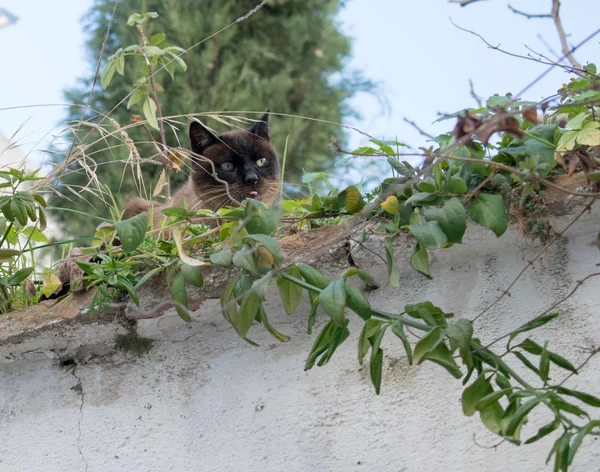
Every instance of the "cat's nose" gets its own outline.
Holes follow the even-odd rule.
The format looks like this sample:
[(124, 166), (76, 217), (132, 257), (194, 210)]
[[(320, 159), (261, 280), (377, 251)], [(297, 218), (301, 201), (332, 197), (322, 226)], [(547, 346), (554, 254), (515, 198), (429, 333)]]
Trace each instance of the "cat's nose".
[(244, 183), (247, 185), (252, 186), (256, 185), (259, 181), (259, 177), (257, 173), (255, 172), (250, 172), (245, 175), (244, 179)]

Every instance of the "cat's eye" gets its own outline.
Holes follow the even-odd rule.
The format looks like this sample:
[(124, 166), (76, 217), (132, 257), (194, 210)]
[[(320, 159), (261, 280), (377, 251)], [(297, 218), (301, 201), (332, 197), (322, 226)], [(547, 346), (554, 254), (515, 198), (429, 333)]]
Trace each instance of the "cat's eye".
[(267, 165), (268, 162), (266, 158), (261, 158), (256, 161), (256, 165), (259, 167), (263, 167)]
[(234, 164), (230, 162), (225, 162), (221, 164), (221, 166), (222, 170), (227, 171), (232, 171), (234, 168)]

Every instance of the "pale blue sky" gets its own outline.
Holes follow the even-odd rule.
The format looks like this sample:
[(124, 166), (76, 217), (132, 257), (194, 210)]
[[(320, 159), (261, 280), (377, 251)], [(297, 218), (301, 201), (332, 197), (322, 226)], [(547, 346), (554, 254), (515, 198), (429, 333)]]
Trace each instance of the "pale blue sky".
[[(354, 103), (364, 117), (355, 125), (377, 137), (398, 138), (416, 147), (424, 145), (424, 139), (402, 120), (405, 116), (415, 121), (423, 128), (433, 133), (446, 131), (451, 125), (447, 123), (431, 125), (439, 112), (452, 112), (474, 103), (469, 94), (469, 79), (473, 80), (477, 94), (486, 97), (495, 93), (518, 92), (548, 66), (517, 59), (489, 49), (477, 38), (453, 27), (450, 17), (459, 25), (482, 34), (489, 42), (516, 53), (528, 55), (525, 45), (548, 56), (553, 55), (536, 35), (541, 34), (556, 52), (561, 53), (556, 31), (551, 20), (528, 20), (510, 13), (504, 0), (490, 0), (462, 8), (445, 0), (350, 0), (339, 18), (344, 30), (354, 38), (351, 66), (363, 70), (367, 76), (380, 83), (382, 92), (388, 97), (391, 113), (387, 115), (382, 112), (377, 100), (367, 95), (356, 97)], [(63, 103), (62, 90), (73, 85), (90, 65), (85, 59), (84, 40), (80, 19), (91, 4), (91, 0), (0, 0), (0, 5), (19, 17), (17, 24), (0, 30), (0, 132), (8, 138), (24, 120), (29, 120), (20, 134), (26, 153), (48, 133), (57, 133), (61, 127), (54, 128), (64, 115), (64, 107), (38, 107), (16, 110), (1, 110), (7, 107)], [(600, 26), (600, 0), (563, 0), (562, 15), (565, 28), (571, 34), (570, 43), (576, 44)], [(555, 92), (556, 84), (567, 77), (557, 68), (522, 98), (537, 100)], [(575, 54), (580, 62), (600, 61), (600, 34)], [(514, 0), (513, 6), (527, 12), (540, 13), (549, 11), (551, 0)], [(31, 157), (36, 161), (42, 157), (38, 146)], [(363, 144), (361, 136), (353, 136), (352, 145)]]

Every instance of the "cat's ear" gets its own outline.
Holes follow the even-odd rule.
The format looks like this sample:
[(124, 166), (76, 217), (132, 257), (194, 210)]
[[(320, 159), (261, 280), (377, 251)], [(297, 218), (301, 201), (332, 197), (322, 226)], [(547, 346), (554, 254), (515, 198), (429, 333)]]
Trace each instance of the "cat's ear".
[(258, 121), (256, 121), (248, 131), (253, 134), (259, 137), (268, 141), (270, 140), (269, 133), (268, 119), (270, 110), (270, 107), (262, 116)]
[(206, 127), (198, 121), (192, 121), (191, 125), (190, 123), (189, 135), (191, 143), (192, 151), (201, 154), (204, 149), (213, 144), (217, 141), (217, 137)]

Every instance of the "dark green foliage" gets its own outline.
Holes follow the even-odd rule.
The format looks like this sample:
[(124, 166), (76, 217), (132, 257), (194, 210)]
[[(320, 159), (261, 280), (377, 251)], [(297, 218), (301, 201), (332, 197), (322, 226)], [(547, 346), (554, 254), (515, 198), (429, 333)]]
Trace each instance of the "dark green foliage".
[[(103, 62), (119, 48), (141, 43), (135, 27), (126, 25), (128, 17), (135, 12), (157, 12), (159, 16), (144, 23), (147, 38), (163, 32), (166, 36), (165, 42), (191, 50), (181, 58), (188, 64), (186, 73), (179, 67), (174, 67), (174, 79), (164, 70), (156, 75), (157, 82), (164, 90), (159, 95), (164, 117), (186, 114), (243, 111), (263, 112), (269, 105), (274, 113), (290, 114), (337, 122), (354, 113), (347, 100), (357, 92), (372, 90), (372, 84), (353, 71), (344, 71), (344, 79), (332, 80), (332, 75), (343, 70), (343, 64), (350, 51), (350, 40), (339, 31), (334, 20), (343, 0), (270, 1), (255, 14), (199, 45), (195, 45), (253, 9), (259, 1), (249, 0), (195, 2), (191, 0), (126, 0), (119, 3), (105, 49)], [(343, 131), (338, 127), (304, 119), (277, 117), (272, 117), (272, 140), (281, 154), (285, 139), (289, 135), (286, 181), (298, 181), (302, 169), (317, 169), (329, 166), (334, 158), (327, 146), (332, 135), (343, 141)], [(120, 135), (104, 140), (84, 124), (78, 134), (78, 140), (85, 143), (98, 142), (85, 153), (99, 165), (94, 169), (101, 183), (108, 186), (119, 204), (140, 193), (135, 187), (130, 167), (124, 170), (123, 164), (102, 164), (127, 159), (131, 152)], [(130, 124), (132, 114), (142, 115), (142, 100), (126, 110), (127, 100), (121, 102), (132, 90), (136, 81), (145, 75), (142, 58), (126, 57), (123, 76), (115, 73), (106, 91), (97, 83), (86, 118), (92, 118), (95, 111), (106, 113), (117, 107), (110, 115), (121, 127)], [(67, 102), (75, 104), (68, 113), (68, 120), (81, 120), (82, 108), (75, 105), (86, 103), (93, 79), (97, 61), (113, 9), (112, 0), (97, 0), (87, 15), (89, 72), (80, 85), (65, 92)], [(62, 177), (58, 190), (73, 201), (56, 197), (51, 204), (103, 215), (108, 214), (107, 205), (89, 192), (80, 190), (90, 178), (79, 165), (72, 164), (69, 175)], [(91, 234), (96, 223), (71, 212), (61, 212), (57, 215), (71, 234)], [(140, 125), (126, 129), (143, 159), (157, 156), (157, 150), (150, 142), (148, 134)], [(167, 144), (188, 147), (187, 128), (190, 119), (182, 117), (176, 120), (177, 134), (166, 124)], [(156, 184), (161, 168), (152, 164), (143, 166), (147, 189)], [(210, 118), (201, 118), (207, 125), (221, 132), (228, 130), (224, 125)], [(114, 123), (100, 118), (93, 119), (109, 132), (115, 131)], [(182, 172), (174, 178), (175, 186), (186, 178)], [(55, 163), (64, 160), (64, 154), (55, 156)], [(246, 114), (256, 120), (261, 114)], [(245, 126), (237, 121), (229, 121), (235, 126)], [(154, 132), (153, 139), (159, 141), (158, 133)]]

